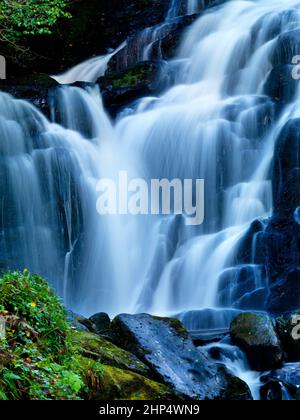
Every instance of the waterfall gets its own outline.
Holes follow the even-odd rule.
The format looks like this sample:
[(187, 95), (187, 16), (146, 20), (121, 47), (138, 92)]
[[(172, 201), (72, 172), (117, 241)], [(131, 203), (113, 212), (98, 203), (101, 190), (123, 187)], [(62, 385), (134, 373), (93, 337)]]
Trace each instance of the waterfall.
[[(59, 87), (56, 93), (51, 123), (26, 101), (18, 101), (5, 94), (0, 93), (1, 173), (1, 267), (26, 268), (45, 276), (64, 298), (67, 305), (84, 314), (106, 311), (112, 315), (122, 312), (145, 311), (160, 315), (198, 313), (210, 310), (212, 328), (224, 328), (230, 321), (229, 313), (242, 309), (246, 294), (267, 289), (267, 279), (262, 267), (255, 259), (255, 249), (250, 252), (253, 257), (246, 265), (238, 260), (238, 252), (252, 222), (262, 223), (272, 210), (272, 195), (270, 168), (276, 135), (287, 119), (299, 109), (297, 102), (288, 105), (278, 117), (273, 101), (264, 93), (264, 85), (272, 69), (271, 56), (279, 34), (300, 27), (300, 0), (260, 0), (246, 1), (231, 1), (202, 13), (185, 33), (175, 59), (177, 72), (174, 85), (158, 98), (144, 98), (128, 113), (111, 122), (103, 106), (98, 88)], [(205, 179), (205, 223), (198, 227), (185, 226), (184, 216), (100, 216), (96, 211), (97, 192), (96, 185), (100, 178), (116, 179), (120, 170), (126, 170), (130, 176), (146, 179)], [(83, 81), (93, 82), (106, 71), (107, 65), (115, 51), (105, 56), (94, 58), (55, 78), (62, 84)], [(179, 15), (181, 2), (172, 1), (165, 22)], [(153, 33), (142, 47), (142, 57), (147, 60), (153, 39)], [(203, 7), (202, 2), (188, 1), (187, 13), (194, 13)], [(250, 287), (242, 293), (239, 289), (241, 277)]]

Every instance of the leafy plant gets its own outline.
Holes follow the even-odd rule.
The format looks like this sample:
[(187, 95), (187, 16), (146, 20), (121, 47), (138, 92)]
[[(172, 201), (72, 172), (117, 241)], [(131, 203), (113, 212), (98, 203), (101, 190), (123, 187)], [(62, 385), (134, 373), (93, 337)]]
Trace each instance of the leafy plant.
[[(26, 269), (23, 273), (17, 272), (9, 272), (0, 279), (0, 315), (6, 322), (6, 333), (4, 338), (0, 339), (0, 400), (13, 399), (52, 400), (71, 400), (82, 399), (86, 394), (86, 372), (89, 368), (77, 349), (72, 342), (72, 338), (75, 332), (68, 323), (65, 309), (58, 298), (45, 280), (38, 276), (30, 275)], [(97, 365), (99, 375), (102, 366), (98, 363), (92, 362)]]
[(8, 42), (15, 47), (19, 48), (22, 43), (22, 38), (32, 35), (50, 34), (54, 26), (60, 18), (70, 18), (70, 13), (66, 10), (70, 2), (69, 0), (1, 0), (0, 5), (0, 41)]

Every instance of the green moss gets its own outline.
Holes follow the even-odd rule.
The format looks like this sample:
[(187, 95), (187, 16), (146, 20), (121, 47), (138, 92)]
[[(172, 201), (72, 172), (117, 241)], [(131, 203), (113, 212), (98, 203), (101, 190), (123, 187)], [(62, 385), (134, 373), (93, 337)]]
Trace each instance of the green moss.
[(106, 340), (94, 334), (87, 332), (74, 330), (71, 335), (71, 341), (75, 352), (98, 361), (104, 364), (132, 371), (143, 375), (147, 375), (149, 370), (147, 367), (134, 356), (128, 352), (118, 347)]
[(0, 339), (0, 400), (69, 400), (92, 399), (102, 400), (109, 399), (137, 399), (141, 400), (166, 399), (173, 397), (171, 391), (165, 386), (148, 379), (144, 375), (148, 374), (148, 368), (132, 355), (98, 336), (82, 331), (76, 331), (67, 322), (65, 310), (57, 297), (45, 281), (37, 276), (31, 276), (27, 270), (22, 273), (17, 272), (5, 274), (0, 280), (0, 315), (6, 322), (6, 335)]
[(170, 326), (175, 332), (178, 336), (180, 336), (184, 339), (188, 339), (189, 337), (189, 335), (182, 323), (178, 319), (174, 318), (170, 318), (154, 317), (154, 318), (165, 322), (169, 324)]
[(104, 372), (99, 381), (99, 389), (95, 390), (92, 390), (93, 394), (93, 399), (101, 399), (108, 400), (112, 399), (116, 400), (120, 399), (131, 400), (164, 400), (172, 398), (172, 394), (167, 387), (135, 373), (108, 366), (103, 366)]
[(145, 66), (138, 66), (121, 74), (117, 76), (112, 76), (110, 79), (113, 88), (128, 88), (137, 86), (139, 83), (143, 82), (148, 79), (149, 75), (153, 72), (153, 69), (149, 66), (143, 65)]

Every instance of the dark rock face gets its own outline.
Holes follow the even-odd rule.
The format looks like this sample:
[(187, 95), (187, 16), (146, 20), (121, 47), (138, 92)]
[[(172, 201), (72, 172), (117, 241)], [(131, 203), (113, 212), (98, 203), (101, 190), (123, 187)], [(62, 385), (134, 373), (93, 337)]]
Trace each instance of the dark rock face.
[(298, 81), (292, 77), (293, 65), (289, 64), (284, 65), (273, 68), (265, 84), (264, 89), (265, 94), (271, 97), (274, 102), (278, 104), (280, 109), (294, 98), (298, 84)]
[(280, 341), (275, 331), (273, 322), (268, 315), (256, 313), (242, 313), (232, 321), (230, 332), (233, 343), (239, 346), (247, 355), (251, 366), (254, 370), (263, 371), (274, 368), (280, 367), (283, 359), (283, 354)]
[(0, 91), (8, 93), (18, 99), (22, 99), (27, 100), (38, 108), (48, 117), (50, 116), (49, 98), (54, 90), (58, 85), (58, 83), (48, 76), (44, 74), (33, 74), (32, 76), (22, 77), (16, 79), (0, 80)]
[(68, 309), (67, 314), (67, 318), (72, 327), (79, 331), (82, 331), (96, 333), (96, 329), (94, 324), (93, 323), (93, 322), (79, 314), (75, 313)]
[(179, 17), (169, 22), (152, 27), (149, 28), (143, 31), (140, 31), (128, 38), (126, 45), (117, 53), (113, 56), (108, 64), (108, 69), (107, 74), (112, 73), (121, 72), (135, 65), (140, 62), (144, 61), (144, 50), (147, 45), (151, 44), (151, 47), (148, 53), (150, 60), (166, 60), (173, 57), (178, 47), (184, 31), (187, 27), (195, 21), (199, 15), (192, 15)]
[(111, 322), (109, 317), (108, 314), (101, 312), (102, 313), (98, 313), (90, 317), (89, 320), (95, 325), (97, 333), (98, 334), (100, 335), (108, 333), (110, 329), (110, 326)]
[(261, 378), (262, 382), (265, 382), (261, 390), (261, 400), (283, 400), (285, 399), (300, 400), (300, 365), (298, 364), (285, 365), (282, 369), (273, 371), (269, 374)]
[(274, 212), (277, 215), (288, 217), (292, 215), (300, 203), (299, 173), (300, 169), (300, 119), (294, 119), (287, 122), (278, 137), (275, 148), (273, 171), (273, 178)]
[(250, 399), (249, 391), (245, 397), (245, 387), (241, 393), (236, 392), (241, 385), (240, 381), (230, 375), (210, 362), (205, 352), (195, 347), (181, 323), (175, 319), (159, 318), (144, 314), (139, 315), (120, 315), (113, 320), (112, 327), (116, 344), (133, 353), (151, 369), (154, 378), (165, 383), (175, 390), (177, 394), (187, 398), (200, 399), (227, 399), (231, 389), (236, 399), (238, 393), (241, 399)]
[(238, 309), (263, 309), (267, 296), (265, 267), (257, 265), (242, 265), (225, 270), (220, 277), (219, 284), (218, 303), (220, 307), (234, 307)]
[(158, 94), (164, 85), (163, 80), (162, 65), (157, 62), (143, 62), (120, 73), (115, 73), (101, 77), (98, 81), (101, 91), (104, 103), (112, 116), (114, 116), (123, 108), (127, 105), (144, 96), (149, 96)]
[(285, 33), (279, 36), (278, 40), (274, 49), (272, 59), (272, 63), (274, 67), (284, 65), (288, 65), (292, 63), (293, 57), (300, 54), (300, 30), (296, 29)]

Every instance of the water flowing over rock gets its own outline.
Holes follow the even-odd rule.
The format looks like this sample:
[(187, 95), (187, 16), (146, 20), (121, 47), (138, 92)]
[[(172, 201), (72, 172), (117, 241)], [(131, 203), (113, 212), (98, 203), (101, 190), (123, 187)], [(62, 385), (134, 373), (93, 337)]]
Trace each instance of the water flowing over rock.
[[(18, 101), (4, 93), (0, 93), (0, 135), (2, 216), (0, 220), (0, 269), (27, 269), (45, 276), (72, 309), (88, 316), (101, 310), (112, 316), (122, 312), (134, 313), (144, 311), (159, 315), (170, 314), (187, 319), (189, 314), (201, 318), (197, 325), (224, 333), (233, 317), (242, 310), (267, 310), (279, 314), (299, 309), (299, 104), (294, 80), (288, 81), (292, 55), (298, 53), (300, 1), (259, 0), (247, 2), (230, 1), (205, 11), (194, 1), (165, 3), (146, 26), (143, 39), (144, 44), (139, 46), (139, 57), (133, 57), (139, 70), (147, 66), (154, 72), (138, 74), (130, 66), (124, 73), (111, 75), (107, 68), (121, 50), (117, 49), (78, 65), (62, 77), (78, 83), (71, 86), (61, 86), (52, 93), (48, 119), (28, 102)], [(126, 170), (130, 178), (157, 179), (205, 179), (205, 221), (198, 227), (186, 226), (187, 215), (143, 216), (135, 217), (125, 214), (101, 216), (95, 211), (98, 197), (97, 182), (100, 178), (118, 179), (119, 170)], [(159, 56), (157, 45), (164, 54), (163, 31), (175, 22), (183, 24), (176, 40), (176, 53)], [(105, 107), (107, 91), (120, 102), (114, 111), (115, 121), (111, 120)], [(96, 82), (99, 76), (104, 78), (103, 98)], [(126, 32), (113, 47), (120, 46), (127, 36)], [(155, 53), (152, 62), (144, 62), (151, 51)], [(18, 98), (31, 99), (29, 94), (16, 94)], [(281, 80), (279, 87), (272, 78)], [(141, 20), (147, 20), (147, 10)]]

